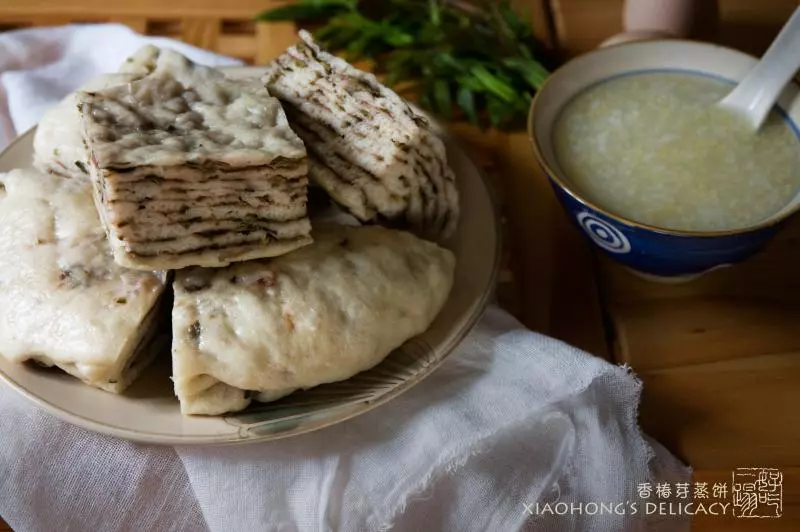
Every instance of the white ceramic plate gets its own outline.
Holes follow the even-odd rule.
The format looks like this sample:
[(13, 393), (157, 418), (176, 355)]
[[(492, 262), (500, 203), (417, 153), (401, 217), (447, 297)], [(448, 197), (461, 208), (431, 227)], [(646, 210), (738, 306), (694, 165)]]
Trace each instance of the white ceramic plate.
[[(438, 367), (472, 328), (482, 311), (493, 288), (499, 261), (499, 222), (489, 189), (476, 167), (452, 140), (447, 139), (449, 161), (456, 175), (461, 197), (462, 215), (456, 236), (443, 244), (455, 253), (457, 260), (454, 285), (446, 305), (428, 331), (404, 344), (379, 365), (348, 380), (293, 394), (279, 401), (252, 406), (243, 412), (220, 417), (182, 417), (171, 386), (169, 353), (165, 352), (123, 395), (116, 395), (92, 388), (57, 370), (43, 369), (33, 365), (12, 363), (0, 356), (0, 377), (27, 398), (61, 419), (88, 429), (118, 437), (142, 442), (180, 445), (237, 443), (271, 440), (312, 431), (354, 417), (390, 400), (412, 387)], [(30, 131), (20, 137), (0, 155), (0, 172), (31, 166), (33, 152), (32, 143), (34, 131)], [(259, 69), (241, 68), (228, 71), (231, 76), (258, 75)]]

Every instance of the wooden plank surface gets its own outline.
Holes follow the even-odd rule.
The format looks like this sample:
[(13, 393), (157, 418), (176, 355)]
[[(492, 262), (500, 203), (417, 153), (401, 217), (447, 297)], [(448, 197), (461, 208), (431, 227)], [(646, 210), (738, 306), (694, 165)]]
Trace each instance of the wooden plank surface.
[(657, 284), (639, 279), (607, 260), (602, 260), (601, 283), (606, 309), (613, 325), (615, 359), (631, 364), (645, 382), (641, 421), (645, 430), (687, 461), (700, 468), (723, 468), (752, 463), (779, 466), (800, 466), (800, 426), (796, 405), (800, 403), (800, 280), (795, 268), (800, 262), (800, 219), (795, 219), (762, 253), (739, 265), (711, 273), (695, 281), (680, 285)]
[(513, 270), (514, 284), (521, 302), (517, 314), (518, 318), (531, 329), (554, 336), (600, 356), (608, 356), (607, 344), (603, 330), (597, 288), (595, 284), (590, 251), (580, 236), (568, 223), (556, 200), (545, 175), (536, 164), (526, 133), (503, 134), (496, 131), (483, 132), (461, 123), (450, 128), (491, 181), (501, 204), (508, 230), (507, 244), (514, 262), (508, 266)]
[(545, 175), (535, 162), (531, 146), (526, 134), (516, 133), (504, 136), (504, 145), (497, 166), (505, 196), (504, 211), (510, 223), (512, 253), (518, 263), (518, 285), (523, 303), (520, 318), (528, 327), (556, 337), (599, 356), (607, 357), (608, 351), (602, 321), (598, 292), (593, 273), (592, 255), (581, 236), (568, 222), (556, 199)]
[[(219, 20), (214, 18), (192, 17), (186, 17), (181, 20), (181, 27), (180, 40), (192, 45), (202, 48), (214, 50), (219, 49), (218, 44), (220, 29), (220, 24)], [(238, 54), (232, 54), (231, 55), (238, 56)]]
[(183, 18), (184, 17), (222, 17), (235, 18), (242, 17), (250, 19), (260, 12), (279, 2), (278, 0), (171, 0), (167, 1), (151, 0), (129, 0), (116, 2), (105, 0), (60, 0), (56, 3), (52, 0), (4, 0), (0, 5), (0, 14), (51, 14), (56, 11), (60, 13), (74, 15), (92, 14), (101, 13), (106, 16), (123, 15), (133, 15)]

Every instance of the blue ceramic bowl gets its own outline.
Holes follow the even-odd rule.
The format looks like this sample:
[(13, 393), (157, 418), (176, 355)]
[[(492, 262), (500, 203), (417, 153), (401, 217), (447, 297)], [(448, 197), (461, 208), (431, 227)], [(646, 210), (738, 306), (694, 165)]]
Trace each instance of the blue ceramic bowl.
[[(791, 215), (800, 210), (800, 192), (782, 209), (769, 218), (749, 227), (727, 231), (699, 232), (670, 230), (636, 222), (607, 211), (582, 197), (561, 171), (554, 152), (552, 136), (555, 122), (564, 106), (580, 92), (595, 84), (619, 75), (658, 70), (680, 71), (717, 77), (735, 83), (744, 77), (757, 62), (755, 58), (734, 50), (711, 44), (676, 40), (662, 40), (621, 44), (600, 49), (583, 55), (567, 63), (550, 76), (535, 98), (530, 109), (528, 131), (539, 163), (547, 174), (559, 200), (572, 221), (595, 245), (612, 258), (638, 273), (655, 280), (676, 281), (690, 279), (716, 268), (733, 264), (747, 258), (761, 249)], [(794, 126), (800, 122), (800, 102), (798, 85), (792, 84), (784, 92), (778, 102), (781, 114)]]

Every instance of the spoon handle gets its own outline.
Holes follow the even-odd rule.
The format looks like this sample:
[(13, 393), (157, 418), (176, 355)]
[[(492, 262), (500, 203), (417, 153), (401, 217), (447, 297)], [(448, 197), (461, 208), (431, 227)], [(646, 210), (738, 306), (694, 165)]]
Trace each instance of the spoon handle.
[(722, 106), (735, 110), (745, 115), (755, 129), (760, 127), (786, 85), (800, 67), (800, 7), (798, 7), (778, 35), (762, 58), (748, 75), (720, 102)]

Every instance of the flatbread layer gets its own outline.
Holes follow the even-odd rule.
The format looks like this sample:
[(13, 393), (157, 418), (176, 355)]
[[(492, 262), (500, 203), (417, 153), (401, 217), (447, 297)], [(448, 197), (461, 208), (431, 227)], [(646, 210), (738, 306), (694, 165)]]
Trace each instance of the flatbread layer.
[[(38, 124), (34, 138), (34, 167), (45, 173), (52, 173), (80, 179), (89, 179), (88, 169), (89, 159), (83, 137), (76, 93), (71, 93), (55, 106), (44, 114)], [(155, 59), (158, 54), (158, 49), (151, 45), (145, 45), (123, 63), (118, 72), (100, 75), (81, 86), (77, 91), (94, 91), (125, 84), (149, 74), (155, 66)]]
[(95, 387), (118, 393), (126, 388), (159, 350), (155, 347), (159, 322), (163, 323), (160, 305), (168, 274), (163, 271), (139, 271), (122, 268), (113, 260), (93, 202), (90, 182), (84, 179), (72, 179), (31, 171), (15, 170), (0, 176), (0, 355), (17, 362), (29, 360), (48, 366), (56, 366)]
[(190, 266), (220, 267), (238, 261), (279, 255), (310, 243), (310, 225), (306, 213), (307, 191), (307, 164), (304, 144), (290, 128), (279, 102), (255, 79), (230, 80), (217, 70), (197, 65), (172, 50), (159, 50), (150, 74), (124, 85), (78, 94), (85, 139), (90, 153), (89, 168), (95, 191), (95, 200), (117, 263), (132, 268), (180, 268)]
[[(445, 147), (434, 126), (394, 92), (379, 83), (373, 75), (360, 71), (345, 61), (322, 50), (307, 32), (300, 31), (301, 41), (268, 65), (263, 81), (272, 93), (281, 99), (293, 128), (303, 140), (318, 162), (328, 168), (331, 172), (310, 172), (310, 178), (328, 191), (336, 202), (364, 221), (401, 220), (418, 234), (435, 237), (452, 235), (457, 225), (459, 212), (458, 194), (453, 173), (448, 166)], [(384, 188), (391, 201), (382, 201), (373, 194), (376, 187)], [(348, 187), (342, 186), (351, 172), (372, 178), (351, 180)], [(362, 189), (363, 195), (356, 194), (355, 189)], [(365, 188), (368, 182), (372, 193)]]
[(428, 328), (444, 304), (452, 286), (455, 262), (452, 252), (405, 232), (378, 227), (322, 226), (314, 228), (314, 243), (278, 258), (234, 264), (224, 269), (191, 268), (176, 272), (173, 318), (173, 380), (183, 413), (213, 415), (242, 409), (253, 400), (273, 400), (298, 389), (307, 389), (323, 383), (344, 380), (381, 362), (391, 351)]

